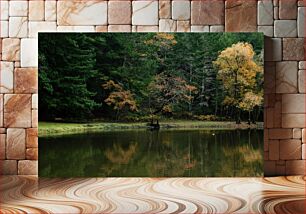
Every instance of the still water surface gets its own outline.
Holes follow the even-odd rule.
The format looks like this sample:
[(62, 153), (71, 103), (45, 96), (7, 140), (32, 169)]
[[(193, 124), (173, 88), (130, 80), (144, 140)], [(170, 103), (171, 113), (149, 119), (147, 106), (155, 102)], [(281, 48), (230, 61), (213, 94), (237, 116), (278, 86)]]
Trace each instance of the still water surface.
[(191, 177), (217, 177), (224, 176), (228, 177), (237, 176), (263, 176), (263, 130), (209, 130), (195, 129), (193, 130), (166, 130), (152, 131), (146, 130), (114, 131), (51, 137), (39, 137), (39, 176), (46, 177), (124, 177), (128, 176), (139, 177), (147, 176), (150, 177), (176, 177), (180, 176)]

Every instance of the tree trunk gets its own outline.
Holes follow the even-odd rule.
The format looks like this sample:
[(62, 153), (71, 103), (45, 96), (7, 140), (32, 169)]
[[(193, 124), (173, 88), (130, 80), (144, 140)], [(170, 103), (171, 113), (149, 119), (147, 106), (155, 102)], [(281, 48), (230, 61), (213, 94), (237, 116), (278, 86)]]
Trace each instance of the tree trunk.
[[(234, 91), (234, 98), (236, 102), (238, 98), (238, 70), (235, 71), (235, 76)], [(241, 123), (240, 118), (240, 109), (235, 105), (236, 120), (236, 124), (240, 124)]]
[(248, 111), (248, 125), (252, 124), (251, 123), (251, 111)]
[[(189, 84), (191, 84), (192, 80), (192, 66), (190, 66), (189, 79)], [(188, 103), (188, 108), (190, 113), (192, 110), (192, 102), (191, 99)], [(189, 95), (191, 98), (191, 90), (189, 90)]]
[(217, 115), (218, 107), (218, 100), (217, 99), (218, 95), (218, 91), (216, 87), (215, 101), (215, 115), (214, 113), (215, 117)]

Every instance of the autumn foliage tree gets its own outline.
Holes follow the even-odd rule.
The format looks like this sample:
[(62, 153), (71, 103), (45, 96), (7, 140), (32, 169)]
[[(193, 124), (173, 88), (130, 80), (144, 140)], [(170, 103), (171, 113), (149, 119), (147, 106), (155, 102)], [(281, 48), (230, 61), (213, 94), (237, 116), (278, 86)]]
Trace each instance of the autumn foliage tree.
[(133, 95), (129, 90), (124, 90), (122, 86), (120, 84), (116, 84), (113, 80), (109, 80), (104, 84), (102, 85), (104, 89), (111, 91), (109, 95), (104, 101), (107, 105), (112, 106), (115, 111), (117, 112), (116, 116), (117, 120), (119, 119), (119, 115), (120, 111), (126, 110), (133, 111), (137, 111), (137, 105)]
[(262, 101), (258, 98), (262, 95), (261, 89), (258, 85), (258, 81), (263, 73), (263, 68), (254, 59), (255, 53), (251, 44), (247, 43), (239, 42), (224, 50), (220, 53), (216, 61), (214, 61), (214, 65), (218, 68), (217, 78), (222, 81), (224, 89), (226, 90), (226, 96), (223, 102), (224, 105), (231, 106), (235, 108), (236, 123), (240, 123), (240, 110), (246, 110), (250, 112), (255, 106), (260, 105)]
[(155, 76), (154, 80), (149, 84), (149, 92), (150, 104), (151, 114), (155, 115), (161, 112), (168, 113), (172, 113), (173, 109), (177, 104), (182, 103), (187, 103), (191, 102), (193, 98), (192, 94), (196, 92), (196, 87), (187, 83), (183, 78), (169, 75), (169, 74), (162, 73)]
[[(263, 94), (260, 92), (256, 94), (257, 93), (252, 92), (248, 92), (246, 93), (245, 93), (243, 98), (241, 102), (239, 104), (240, 109), (241, 109), (248, 112), (249, 117), (248, 121), (249, 125), (251, 121), (251, 110), (252, 112), (254, 108), (257, 107), (261, 106), (263, 102)], [(255, 119), (252, 120), (255, 121)]]

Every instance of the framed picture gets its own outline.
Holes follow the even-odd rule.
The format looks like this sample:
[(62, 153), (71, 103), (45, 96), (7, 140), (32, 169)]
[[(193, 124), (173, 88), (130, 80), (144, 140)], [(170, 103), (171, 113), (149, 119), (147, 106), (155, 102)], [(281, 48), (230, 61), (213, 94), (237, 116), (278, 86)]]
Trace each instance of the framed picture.
[(263, 176), (263, 34), (259, 33), (99, 33), (95, 34), (77, 33), (41, 33), (39, 37), (39, 166), (39, 176), (46, 177), (201, 177)]

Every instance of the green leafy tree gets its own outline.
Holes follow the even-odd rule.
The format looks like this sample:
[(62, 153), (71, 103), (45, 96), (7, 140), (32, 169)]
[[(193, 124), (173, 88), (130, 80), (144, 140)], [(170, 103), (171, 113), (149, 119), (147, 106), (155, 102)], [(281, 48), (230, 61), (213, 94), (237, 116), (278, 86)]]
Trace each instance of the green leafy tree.
[[(92, 44), (92, 38), (87, 36), (86, 34), (64, 34), (60, 36), (60, 40), (56, 39), (57, 34), (47, 34), (39, 41), (45, 41), (40, 43), (39, 54), (40, 59), (39, 72), (42, 75), (39, 75), (40, 92), (42, 96), (39, 96), (40, 109), (42, 113), (42, 118), (52, 118), (56, 117), (65, 118), (87, 118), (91, 116), (91, 112), (94, 108), (100, 105), (92, 99), (95, 95), (94, 90), (90, 90), (88, 86), (89, 81), (96, 77), (99, 72), (95, 69), (96, 59), (96, 54), (95, 49)], [(49, 46), (49, 41), (53, 44), (51, 49)]]

